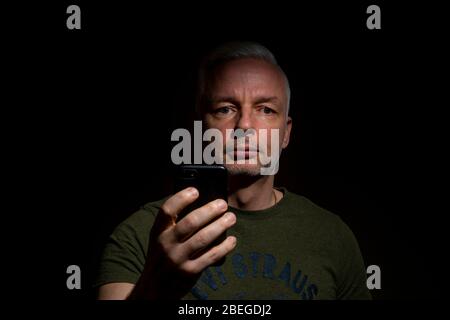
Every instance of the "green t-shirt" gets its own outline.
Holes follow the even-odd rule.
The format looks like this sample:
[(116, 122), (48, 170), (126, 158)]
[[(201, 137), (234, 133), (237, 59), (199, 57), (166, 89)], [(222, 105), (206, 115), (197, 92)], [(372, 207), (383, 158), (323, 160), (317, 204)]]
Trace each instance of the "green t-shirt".
[[(204, 270), (199, 280), (185, 299), (288, 299), (292, 300), (329, 299), (372, 299), (366, 285), (366, 272), (358, 244), (351, 230), (338, 216), (319, 207), (304, 197), (289, 192), (285, 189), (279, 189), (284, 192), (284, 197), (273, 207), (259, 211), (243, 211), (232, 207), (228, 209), (236, 214), (237, 222), (227, 233), (237, 237), (237, 246), (227, 257), (225, 263), (220, 266), (212, 266)], [(146, 260), (150, 230), (163, 200), (148, 203), (118, 226), (110, 237), (101, 260), (100, 271), (95, 286), (113, 282), (122, 282), (137, 283)]]

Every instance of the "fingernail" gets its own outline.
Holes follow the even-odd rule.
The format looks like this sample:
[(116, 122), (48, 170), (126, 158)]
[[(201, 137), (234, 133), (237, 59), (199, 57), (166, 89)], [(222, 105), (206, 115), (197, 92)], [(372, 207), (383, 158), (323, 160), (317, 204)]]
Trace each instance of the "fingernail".
[(234, 222), (236, 217), (235, 216), (232, 212), (227, 212), (224, 216), (224, 217), (226, 221), (226, 222), (230, 223)]
[(193, 187), (189, 187), (187, 190), (189, 194), (189, 195), (194, 196), (198, 195), (198, 191), (197, 189)]
[(227, 203), (223, 200), (222, 199), (218, 199), (216, 202), (216, 204), (219, 209), (223, 209), (227, 207)]

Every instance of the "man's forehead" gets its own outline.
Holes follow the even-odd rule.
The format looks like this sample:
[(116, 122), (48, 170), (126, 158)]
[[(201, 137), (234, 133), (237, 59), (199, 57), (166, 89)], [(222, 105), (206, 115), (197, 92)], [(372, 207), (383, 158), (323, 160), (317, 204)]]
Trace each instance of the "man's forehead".
[(250, 58), (243, 58), (230, 61), (220, 65), (213, 72), (214, 78), (221, 78), (222, 80), (226, 80), (226, 78), (241, 77), (248, 77), (253, 80), (257, 80), (263, 78), (270, 78), (276, 80), (282, 80), (282, 76), (281, 72), (277, 67), (270, 63), (266, 61), (260, 59)]
[(277, 96), (277, 91), (284, 91), (285, 81), (280, 71), (274, 66), (269, 63), (262, 60), (252, 59), (239, 59), (241, 60), (231, 61), (216, 69), (211, 80), (210, 87), (214, 91), (210, 93), (214, 96), (217, 95), (221, 96), (232, 95), (243, 89), (251, 90), (253, 94), (265, 96), (267, 99), (268, 91), (273, 93), (269, 96)]

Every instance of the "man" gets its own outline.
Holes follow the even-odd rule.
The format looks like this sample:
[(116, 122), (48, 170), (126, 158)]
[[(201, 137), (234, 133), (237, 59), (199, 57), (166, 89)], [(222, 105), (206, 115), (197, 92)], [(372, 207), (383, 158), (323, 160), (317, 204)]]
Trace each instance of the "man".
[[(99, 286), (99, 299), (355, 299), (370, 299), (363, 260), (356, 240), (349, 228), (335, 215), (317, 206), (305, 198), (294, 194), (282, 188), (274, 189), (274, 175), (261, 175), (262, 164), (259, 160), (254, 163), (225, 163), (230, 176), (228, 204), (222, 200), (217, 200), (193, 211), (176, 223), (177, 214), (199, 196), (195, 188), (188, 188), (166, 199), (148, 204), (118, 226), (111, 236), (104, 253), (96, 286)], [(218, 48), (206, 58), (200, 70), (197, 107), (205, 127), (218, 129), (227, 140), (227, 129), (254, 129), (257, 135), (260, 129), (277, 130), (279, 151), (289, 145), (292, 121), (288, 115), (290, 95), (288, 79), (270, 52), (264, 47), (255, 43), (231, 43)], [(208, 246), (226, 230), (229, 237), (214, 247)], [(256, 154), (246, 146), (241, 152), (247, 160)], [(275, 148), (268, 137), (267, 153)], [(224, 265), (216, 264), (227, 255)], [(202, 255), (192, 255), (202, 249)], [(231, 151), (224, 148), (224, 154)]]

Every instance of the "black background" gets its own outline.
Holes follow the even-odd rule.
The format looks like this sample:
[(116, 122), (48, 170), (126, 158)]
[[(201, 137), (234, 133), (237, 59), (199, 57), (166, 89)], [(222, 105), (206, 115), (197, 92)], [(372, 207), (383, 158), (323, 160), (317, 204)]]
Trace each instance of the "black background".
[[(396, 6), (381, 2), (382, 30), (367, 30), (366, 23), (368, 3), (321, 2), (295, 4), (285, 1), (178, 3), (172, 2), (162, 5), (125, 2), (59, 1), (54, 4), (23, 6), (10, 26), (18, 35), (8, 34), (10, 56), (5, 61), (11, 69), (6, 90), (12, 97), (5, 111), (4, 123), (6, 143), (11, 149), (11, 165), (7, 168), (12, 177), (11, 184), (13, 209), (8, 216), (18, 218), (11, 242), (20, 243), (20, 250), (13, 250), (18, 259), (11, 265), (21, 272), (20, 279), (47, 293), (41, 296), (69, 299), (92, 299), (91, 282), (95, 276), (97, 261), (106, 238), (116, 225), (144, 203), (161, 198), (171, 191), (167, 174), (170, 163), (170, 134), (174, 128), (192, 126), (196, 69), (202, 55), (215, 46), (227, 40), (248, 40), (260, 42), (272, 51), (290, 79), (292, 93), (291, 112), (293, 127), (290, 145), (283, 155), (276, 185), (306, 196), (321, 206), (339, 215), (355, 232), (367, 265), (380, 265), (382, 274), (382, 290), (371, 290), (375, 299), (420, 299), (441, 297), (444, 270), (441, 228), (446, 211), (436, 205), (445, 195), (438, 183), (443, 177), (439, 168), (442, 130), (438, 95), (445, 87), (439, 80), (444, 41), (437, 7), (406, 3)], [(72, 264), (80, 265), (82, 272), (82, 290), (66, 290), (66, 267)], [(82, 30), (67, 30), (65, 10), (70, 3), (81, 6)]]

